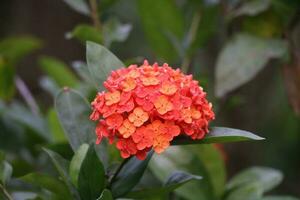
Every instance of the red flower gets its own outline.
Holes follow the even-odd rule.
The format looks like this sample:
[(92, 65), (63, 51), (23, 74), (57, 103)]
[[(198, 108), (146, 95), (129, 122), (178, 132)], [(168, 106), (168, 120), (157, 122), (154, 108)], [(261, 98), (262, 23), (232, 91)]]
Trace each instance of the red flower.
[(188, 136), (194, 139), (202, 139), (208, 131), (208, 123), (215, 118), (212, 109), (212, 104), (207, 101), (206, 94), (199, 85), (197, 81), (193, 80), (191, 75), (185, 75), (178, 69), (174, 70), (166, 64), (160, 66), (156, 63), (150, 66), (146, 60), (139, 68), (137, 65), (131, 65), (127, 68), (123, 68), (112, 72), (108, 79), (103, 83), (108, 92), (99, 93), (91, 104), (93, 111), (89, 119), (99, 122), (96, 128), (97, 139), (96, 144), (100, 143), (103, 137), (108, 138), (110, 142), (116, 141), (116, 147), (120, 150), (122, 158), (127, 158), (133, 155), (142, 160), (145, 159), (147, 152), (153, 148), (156, 153), (162, 153), (169, 146), (171, 141), (180, 134)]

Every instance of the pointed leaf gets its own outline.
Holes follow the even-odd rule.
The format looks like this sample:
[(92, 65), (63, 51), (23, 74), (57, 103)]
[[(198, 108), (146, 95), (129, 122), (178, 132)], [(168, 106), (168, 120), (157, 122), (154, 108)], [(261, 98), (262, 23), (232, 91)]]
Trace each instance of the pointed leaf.
[(39, 63), (45, 73), (49, 76), (61, 87), (67, 86), (70, 87), (74, 87), (77, 83), (77, 79), (74, 75), (72, 71), (70, 71), (70, 70), (67, 65), (66, 65), (61, 61), (52, 57), (44, 56), (39, 59)]
[(111, 190), (113, 194), (114, 197), (120, 197), (124, 195), (130, 191), (140, 180), (153, 154), (153, 150), (149, 152), (145, 160), (139, 160), (135, 157), (131, 157), (124, 165), (120, 171), (113, 177), (111, 185)]
[(43, 174), (33, 173), (29, 174), (28, 174), (20, 178), (22, 180), (33, 185), (38, 186), (51, 192), (60, 197), (60, 199), (72, 199), (69, 192), (68, 193), (68, 189), (65, 184), (51, 176)]
[(83, 14), (84, 15), (89, 15), (90, 11), (88, 6), (86, 2), (84, 1), (86, 0), (63, 0), (66, 4), (70, 6), (70, 8), (71, 8), (79, 13)]
[(251, 140), (263, 140), (265, 139), (261, 137), (254, 134), (250, 132), (237, 129), (228, 128), (222, 127), (214, 127), (210, 129), (212, 130), (202, 139), (200, 140), (193, 140), (189, 138), (185, 137), (175, 139), (172, 144), (174, 145), (195, 144), (203, 144), (220, 143), (233, 142), (237, 142)]
[(1, 161), (0, 164), (0, 184), (1, 184), (5, 185), (10, 179), (12, 175), (13, 169), (11, 165), (6, 161)]
[(278, 185), (282, 181), (283, 177), (282, 173), (279, 171), (271, 168), (263, 167), (252, 167), (241, 172), (237, 175), (235, 176), (228, 182), (227, 187), (228, 190), (233, 189), (242, 185), (253, 183), (257, 183), (264, 193), (272, 189)]
[(87, 144), (82, 144), (75, 153), (71, 161), (69, 171), (70, 177), (73, 184), (77, 187), (78, 187), (78, 180), (80, 169), (88, 151), (89, 147), (89, 145)]
[(76, 91), (71, 89), (66, 88), (60, 92), (57, 96), (55, 102), (55, 107), (61, 124), (64, 129), (66, 135), (73, 150), (75, 151), (79, 148), (81, 144), (85, 143), (89, 143), (90, 141), (94, 141), (95, 139), (94, 129), (95, 125), (89, 120), (90, 108), (86, 100)]
[(78, 40), (84, 44), (88, 41), (95, 42), (100, 44), (103, 42), (103, 38), (102, 33), (92, 26), (84, 24), (79, 24), (81, 25), (77, 25), (71, 32), (67, 34), (67, 37), (74, 38), (78, 39)]
[(104, 168), (101, 162), (98, 158), (93, 145), (91, 146), (90, 146), (88, 150), (80, 168), (80, 170), (78, 178), (78, 190), (82, 199), (82, 200), (86, 200), (97, 199), (101, 194), (101, 193), (105, 187), (105, 175)]
[(63, 181), (67, 186), (74, 200), (80, 200), (79, 194), (78, 193), (73, 185), (72, 186), (71, 180), (68, 174), (69, 162), (63, 158), (58, 154), (57, 153), (45, 148), (42, 149), (47, 153), (56, 169), (61, 177)]
[(113, 200), (113, 197), (110, 191), (106, 189), (104, 189), (101, 195), (97, 200)]
[(87, 42), (86, 44), (87, 44), (86, 54), (89, 71), (93, 79), (95, 85), (98, 90), (102, 88), (103, 83), (111, 72), (113, 70), (115, 70), (124, 67), (124, 64), (113, 54), (107, 49), (105, 47), (95, 43), (91, 42)]
[(226, 44), (224, 48), (221, 52), (219, 56), (217, 61), (216, 72), (216, 96), (221, 97), (235, 89), (254, 78), (257, 73), (263, 69), (270, 59), (275, 58), (283, 58), (287, 53), (287, 44), (285, 41), (277, 39), (266, 39), (246, 34), (241, 33), (234, 36), (235, 37)]
[(184, 172), (176, 171), (178, 172), (173, 172), (169, 177), (166, 182), (162, 187), (155, 188), (151, 188), (143, 189), (131, 192), (127, 195), (125, 196), (127, 197), (135, 199), (149, 199), (153, 198), (153, 199), (157, 198), (161, 198), (168, 195), (168, 194), (184, 184), (189, 182), (189, 181), (202, 179), (202, 177), (194, 175)]

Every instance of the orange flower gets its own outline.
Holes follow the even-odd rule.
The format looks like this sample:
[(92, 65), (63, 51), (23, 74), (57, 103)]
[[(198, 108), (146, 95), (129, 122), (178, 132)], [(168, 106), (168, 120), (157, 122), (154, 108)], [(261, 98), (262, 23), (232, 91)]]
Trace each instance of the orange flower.
[(124, 120), (122, 125), (118, 128), (119, 133), (125, 138), (128, 138), (129, 137), (135, 132), (136, 128), (127, 118), (126, 120)]
[(108, 106), (112, 105), (113, 104), (118, 103), (120, 100), (120, 92), (118, 91), (113, 91), (115, 92), (106, 93), (105, 96), (105, 100), (106, 100), (105, 104)]
[(133, 126), (140, 127), (142, 124), (143, 126), (143, 123), (147, 121), (149, 117), (148, 113), (144, 111), (141, 107), (138, 107), (134, 109), (132, 113), (128, 116), (129, 121), (133, 123), (135, 125)]
[(94, 100), (91, 104), (93, 110), (90, 116), (90, 119), (99, 123), (95, 129), (97, 137), (96, 144), (100, 143), (103, 137), (108, 138), (111, 144), (116, 141), (115, 145), (120, 151), (122, 157), (127, 158), (133, 155), (142, 160), (146, 157), (148, 151), (152, 149), (157, 153), (162, 153), (170, 144), (173, 139), (180, 135), (184, 135), (193, 139), (202, 139), (208, 132), (208, 124), (214, 118), (214, 114), (212, 110), (212, 104), (207, 101), (206, 94), (191, 75), (185, 75), (178, 69), (174, 70), (166, 64), (160, 66), (156, 63), (150, 66), (147, 60), (141, 66), (131, 65), (127, 68), (122, 68), (111, 72), (111, 74), (103, 84), (107, 90), (97, 94)]
[(177, 90), (177, 86), (176, 85), (169, 82), (164, 82), (162, 85), (161, 89), (160, 87), (160, 92), (163, 94), (167, 95), (171, 95), (175, 94)]
[(128, 92), (132, 90), (136, 87), (136, 83), (134, 78), (130, 77), (128, 78), (126, 78), (122, 85), (123, 87), (123, 91)]
[(154, 102), (154, 105), (157, 110), (158, 113), (163, 115), (164, 114), (173, 109), (173, 104), (169, 101), (167, 97), (163, 96), (159, 96)]
[(106, 117), (106, 124), (113, 129), (118, 129), (121, 125), (123, 121), (123, 119), (122, 115), (118, 114), (112, 114), (114, 115), (110, 115), (107, 119)]

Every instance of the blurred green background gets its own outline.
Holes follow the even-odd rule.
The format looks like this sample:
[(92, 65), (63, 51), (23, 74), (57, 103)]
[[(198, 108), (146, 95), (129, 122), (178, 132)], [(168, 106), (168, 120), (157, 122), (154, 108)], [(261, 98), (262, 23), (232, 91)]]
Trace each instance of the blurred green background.
[[(262, 142), (227, 144), (223, 146), (228, 178), (245, 168), (257, 165), (273, 167), (282, 171), (285, 176), (284, 181), (273, 193), (288, 194), (300, 197), (300, 38), (300, 0), (258, 0), (254, 1), (230, 0), (100, 0), (97, 7), (98, 21), (89, 16), (87, 7), (78, 4), (76, 8), (71, 0), (1, 0), (0, 5), (0, 134), (0, 150), (4, 151), (14, 168), (13, 176), (17, 177), (34, 170), (45, 170), (45, 158), (38, 153), (41, 144), (50, 145), (65, 141), (53, 109), (53, 96), (59, 88), (65, 85), (77, 87), (79, 78), (75, 73), (85, 61), (85, 41), (90, 40), (103, 44), (127, 64), (140, 63), (146, 58), (152, 63), (156, 61), (160, 63), (166, 62), (175, 67), (181, 67), (200, 81), (200, 85), (204, 87), (208, 95), (209, 100), (213, 102), (216, 115), (213, 125), (232, 127), (251, 131), (267, 139)], [(79, 89), (88, 97), (90, 89), (86, 85), (82, 84)], [(62, 148), (61, 153), (68, 157), (71, 153)], [(18, 182), (11, 187), (18, 188)], [(59, 151), (60, 145), (54, 147)]]

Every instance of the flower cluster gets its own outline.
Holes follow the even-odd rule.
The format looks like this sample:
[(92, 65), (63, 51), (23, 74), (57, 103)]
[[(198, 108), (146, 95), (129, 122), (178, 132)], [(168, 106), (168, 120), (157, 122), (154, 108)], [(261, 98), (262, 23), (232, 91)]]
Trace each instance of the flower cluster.
[(146, 153), (153, 148), (156, 153), (161, 153), (168, 147), (173, 139), (180, 134), (188, 136), (193, 139), (202, 139), (208, 131), (208, 122), (215, 118), (212, 109), (212, 104), (207, 101), (206, 94), (201, 87), (198, 86), (198, 82), (192, 79), (192, 75), (185, 75), (178, 69), (174, 70), (166, 64), (160, 67), (157, 63), (150, 65), (145, 61), (141, 66), (131, 65), (127, 68), (123, 68), (112, 72), (108, 78), (104, 83), (104, 87), (108, 90), (105, 92), (98, 93), (91, 105), (93, 110), (90, 119), (98, 122), (96, 129), (97, 140), (96, 143), (100, 143), (103, 137), (107, 137), (112, 145), (115, 141), (116, 147), (120, 150), (122, 158), (127, 158), (132, 155), (142, 160), (146, 157)]

